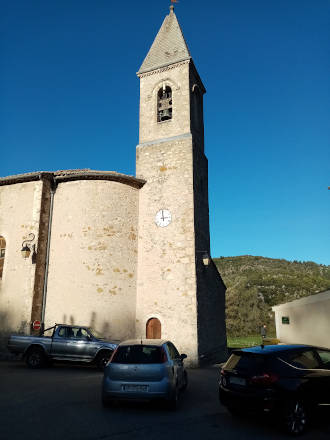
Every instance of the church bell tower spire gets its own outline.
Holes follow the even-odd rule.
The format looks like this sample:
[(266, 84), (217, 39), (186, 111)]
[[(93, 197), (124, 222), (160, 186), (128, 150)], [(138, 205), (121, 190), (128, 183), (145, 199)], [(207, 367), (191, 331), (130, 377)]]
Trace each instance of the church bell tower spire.
[[(198, 365), (201, 357), (214, 348), (214, 330), (219, 347), (225, 336), (224, 328), (224, 316), (212, 316), (219, 313), (218, 301), (220, 297), (211, 294), (216, 282), (211, 287), (207, 281), (220, 276), (213, 266), (207, 269), (203, 265), (203, 255), (210, 254), (208, 197), (208, 167), (204, 149), (203, 99), (205, 89), (194, 64), (173, 7), (169, 7), (171, 12), (166, 16), (154, 41), (137, 74), (140, 79), (140, 125), (136, 161), (136, 175), (147, 182), (139, 192), (139, 236), (136, 315), (136, 334), (151, 337), (157, 327), (157, 337), (172, 339), (182, 352), (188, 353), (190, 364)], [(221, 332), (216, 328), (221, 325)]]

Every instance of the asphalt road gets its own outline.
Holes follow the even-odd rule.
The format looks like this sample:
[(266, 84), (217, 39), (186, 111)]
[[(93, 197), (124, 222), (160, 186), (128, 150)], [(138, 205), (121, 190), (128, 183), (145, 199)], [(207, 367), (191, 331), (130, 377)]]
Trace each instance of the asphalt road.
[[(28, 370), (23, 362), (16, 361), (0, 361), (0, 440), (94, 440), (153, 439), (158, 440), (169, 439), (211, 440), (215, 439), (236, 440), (282, 439), (289, 438), (280, 428), (277, 420), (270, 421), (259, 417), (246, 417), (238, 419), (229, 414), (218, 402), (217, 391), (218, 367), (201, 369), (189, 370), (189, 385), (180, 402), (180, 407), (176, 412), (172, 412), (158, 404), (136, 403), (121, 404), (114, 408), (104, 409), (101, 405), (100, 393), (102, 374), (91, 367), (59, 365), (41, 370)], [(328, 413), (323, 412), (303, 438), (305, 440), (330, 440), (330, 407)]]

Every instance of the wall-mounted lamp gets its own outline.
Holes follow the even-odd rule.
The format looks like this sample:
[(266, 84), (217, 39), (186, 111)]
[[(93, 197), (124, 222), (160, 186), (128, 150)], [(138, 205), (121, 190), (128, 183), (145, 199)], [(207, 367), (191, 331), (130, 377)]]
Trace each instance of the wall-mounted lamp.
[(211, 259), (209, 253), (206, 251), (199, 251), (197, 250), (195, 251), (203, 254), (202, 257), (203, 264), (204, 266), (208, 266), (210, 265), (210, 261)]
[(31, 233), (30, 232), (29, 237), (33, 237), (23, 241), (22, 246), (21, 253), (23, 258), (29, 258), (32, 250), (32, 259), (33, 259), (36, 253), (35, 248), (35, 244), (32, 244), (32, 242), (35, 238), (35, 234)]
[(203, 263), (205, 266), (209, 266), (210, 262), (210, 257), (206, 252), (204, 255), (203, 253), (202, 261), (203, 259)]

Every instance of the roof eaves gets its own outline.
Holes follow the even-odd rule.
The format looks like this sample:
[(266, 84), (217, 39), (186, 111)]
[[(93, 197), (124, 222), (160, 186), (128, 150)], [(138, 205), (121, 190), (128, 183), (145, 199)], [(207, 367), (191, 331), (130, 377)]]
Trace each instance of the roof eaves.
[(159, 70), (159, 69), (163, 69), (167, 67), (172, 65), (175, 66), (175, 65), (183, 62), (183, 61), (187, 61), (192, 60), (191, 56), (187, 57), (183, 57), (173, 62), (173, 61), (166, 63), (160, 65), (155, 67), (155, 66), (143, 69), (142, 71), (141, 69), (137, 72), (137, 76), (140, 76), (146, 73)]
[(101, 171), (95, 171), (87, 169), (83, 170), (77, 170), (61, 170), (54, 172), (35, 172), (9, 176), (0, 178), (0, 186), (10, 185), (19, 183), (23, 183), (41, 180), (42, 179), (54, 180), (58, 183), (77, 180), (110, 180), (119, 182), (139, 189), (147, 182), (142, 179), (136, 178), (133, 176), (123, 174), (115, 172)]

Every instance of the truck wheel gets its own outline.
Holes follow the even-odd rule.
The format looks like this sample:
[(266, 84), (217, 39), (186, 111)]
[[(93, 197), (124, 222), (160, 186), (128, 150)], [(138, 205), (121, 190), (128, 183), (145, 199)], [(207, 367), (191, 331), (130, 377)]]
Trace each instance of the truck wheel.
[(96, 359), (96, 365), (98, 369), (98, 370), (103, 371), (112, 354), (112, 351), (103, 351), (99, 353)]
[(26, 363), (29, 368), (35, 369), (43, 367), (45, 364), (46, 359), (43, 351), (41, 348), (35, 347), (36, 348), (31, 348), (28, 352), (26, 356)]

